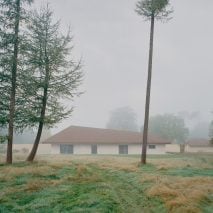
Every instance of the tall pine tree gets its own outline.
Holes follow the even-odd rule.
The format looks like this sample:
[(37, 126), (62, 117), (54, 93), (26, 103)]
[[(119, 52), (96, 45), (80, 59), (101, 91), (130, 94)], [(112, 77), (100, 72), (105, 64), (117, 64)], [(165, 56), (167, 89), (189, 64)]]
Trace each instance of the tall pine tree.
[(168, 15), (173, 11), (167, 9), (169, 4), (169, 0), (139, 0), (136, 5), (136, 11), (139, 15), (144, 17), (145, 19), (150, 21), (151, 22), (150, 31), (150, 37), (149, 52), (148, 71), (147, 86), (146, 93), (145, 114), (144, 122), (143, 137), (142, 151), (141, 158), (141, 164), (146, 164), (146, 152), (147, 148), (148, 132), (149, 118), (150, 98), (151, 89), (152, 71), (152, 67), (153, 49), (154, 29), (155, 19), (159, 20), (168, 19)]
[(30, 84), (26, 82), (27, 90), (32, 92), (29, 94), (28, 103), (29, 107), (28, 116), (29, 120), (27, 121), (33, 126), (37, 126), (38, 128), (33, 148), (27, 159), (29, 161), (33, 161), (37, 151), (44, 125), (47, 126), (51, 126), (70, 115), (73, 109), (72, 107), (66, 108), (62, 103), (62, 99), (72, 99), (76, 96), (81, 95), (78, 91), (78, 87), (81, 83), (82, 77), (81, 63), (73, 61), (71, 56), (72, 48), (70, 45), (72, 38), (69, 31), (66, 36), (60, 34), (59, 31), (60, 23), (58, 22), (54, 23), (52, 19), (53, 14), (48, 6), (39, 12), (35, 12), (32, 16), (30, 26), (28, 27), (29, 31), (29, 41), (30, 47), (26, 56), (29, 63), (29, 68), (32, 72), (31, 75)]
[(33, 2), (33, 0), (1, 0), (0, 3), (0, 58), (0, 84), (1, 82), (0, 91), (1, 95), (0, 106), (0, 123), (1, 127), (8, 127), (8, 133), (7, 137), (8, 141), (6, 162), (11, 165), (12, 161), (12, 150), (13, 140), (14, 126), (16, 114), (16, 105), (17, 85), (17, 80), (19, 73), (19, 63), (20, 37), (20, 25), (25, 19), (26, 12), (24, 8), (24, 4), (29, 4)]

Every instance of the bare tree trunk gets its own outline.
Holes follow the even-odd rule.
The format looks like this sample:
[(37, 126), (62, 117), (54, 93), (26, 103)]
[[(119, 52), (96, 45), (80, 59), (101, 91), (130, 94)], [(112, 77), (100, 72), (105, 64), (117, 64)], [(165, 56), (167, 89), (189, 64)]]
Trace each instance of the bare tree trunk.
[(15, 31), (14, 48), (13, 61), (12, 68), (11, 87), (10, 99), (9, 114), (9, 118), (8, 137), (7, 156), (6, 161), (8, 164), (12, 164), (12, 151), (13, 141), (14, 123), (15, 105), (16, 87), (17, 66), (18, 54), (18, 44), (19, 42), (18, 37), (19, 31), (20, 13), (20, 0), (17, 0), (16, 3), (16, 8), (15, 27)]
[(150, 99), (151, 86), (152, 70), (152, 65), (153, 51), (153, 47), (154, 29), (154, 22), (155, 20), (154, 13), (151, 18), (151, 22), (150, 37), (149, 57), (148, 70), (147, 88), (146, 92), (146, 96), (145, 113), (144, 125), (143, 134), (142, 152), (141, 157), (141, 164), (146, 164), (146, 155), (147, 149), (148, 131), (149, 117)]

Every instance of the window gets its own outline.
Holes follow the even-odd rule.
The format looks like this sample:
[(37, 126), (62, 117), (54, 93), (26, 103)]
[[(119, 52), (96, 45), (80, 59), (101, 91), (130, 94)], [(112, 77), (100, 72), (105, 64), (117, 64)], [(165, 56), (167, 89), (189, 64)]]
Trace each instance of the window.
[(119, 154), (128, 154), (128, 145), (119, 145)]
[(60, 145), (60, 153), (63, 154), (73, 154), (73, 145)]
[(91, 154), (97, 154), (97, 145), (91, 145)]
[(156, 147), (156, 145), (149, 145), (149, 147), (148, 145), (149, 149), (155, 149)]

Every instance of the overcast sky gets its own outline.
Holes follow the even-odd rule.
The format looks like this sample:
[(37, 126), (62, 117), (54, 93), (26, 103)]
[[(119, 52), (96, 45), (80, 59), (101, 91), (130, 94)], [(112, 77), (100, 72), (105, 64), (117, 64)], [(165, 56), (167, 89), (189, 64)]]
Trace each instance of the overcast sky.
[[(129, 106), (133, 108), (138, 116), (138, 122), (141, 126), (143, 122), (146, 86), (150, 23), (145, 21), (134, 12), (136, 0), (49, 0), (50, 6), (54, 10), (56, 19), (61, 19), (62, 31), (65, 32), (70, 24), (74, 38), (74, 43), (75, 47), (74, 54), (76, 58), (83, 57), (84, 71), (85, 75), (83, 84), (80, 90), (86, 90), (85, 94), (79, 98), (73, 103), (66, 103), (76, 107), (72, 117), (62, 122), (53, 132), (56, 132), (70, 125), (77, 125), (95, 127), (105, 127), (110, 111), (116, 108), (124, 106)], [(154, 48), (153, 71), (153, 76), (151, 96), (151, 115), (166, 113), (177, 113), (181, 111), (200, 111), (204, 120), (212, 120), (211, 112), (213, 109), (213, 97), (212, 93), (213, 89), (213, 56), (212, 52), (213, 48), (213, 29), (212, 25), (213, 15), (212, 11), (213, 5), (213, 0), (171, 0), (171, 4), (174, 10), (172, 15), (173, 19), (166, 23), (157, 22), (155, 29)], [(36, 6), (47, 3), (47, 1), (41, 0), (36, 0)]]

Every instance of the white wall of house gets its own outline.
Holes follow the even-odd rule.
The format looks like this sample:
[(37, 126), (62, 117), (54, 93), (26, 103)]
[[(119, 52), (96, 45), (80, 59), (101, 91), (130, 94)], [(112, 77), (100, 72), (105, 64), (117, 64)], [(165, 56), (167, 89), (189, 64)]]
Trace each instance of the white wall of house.
[(97, 148), (97, 153), (100, 154), (118, 154), (118, 145), (98, 145)]
[(60, 154), (60, 145), (56, 144), (51, 144), (51, 154)]
[[(213, 147), (204, 147), (206, 146), (200, 147), (195, 147), (188, 145), (186, 145), (185, 148), (185, 152), (188, 153), (195, 153), (202, 152), (209, 153), (213, 153)], [(165, 150), (166, 148), (166, 152), (169, 153), (180, 153), (180, 144), (167, 144)]]
[(148, 144), (147, 150), (147, 154), (165, 154), (166, 152), (165, 148), (165, 144), (158, 144), (160, 145), (155, 145), (155, 148), (153, 149), (149, 148), (149, 146)]
[(91, 145), (74, 145), (73, 148), (74, 154), (91, 154)]
[(180, 153), (180, 145), (178, 144), (166, 144), (165, 148), (167, 153)]
[[(150, 149), (148, 144), (147, 148), (147, 154), (165, 154), (165, 147), (164, 143), (163, 145), (157, 145), (151, 144), (155, 146), (155, 148)], [(129, 145), (128, 148), (128, 154), (141, 154), (142, 149), (142, 145), (138, 145), (134, 144), (136, 145)]]
[(187, 145), (185, 148), (185, 152), (192, 153), (200, 152), (213, 153), (213, 147), (194, 147)]
[(134, 145), (128, 145), (128, 154), (141, 154), (142, 146), (143, 145), (136, 144)]
[[(111, 145), (113, 144), (106, 145), (108, 144), (105, 144), (101, 145), (97, 145), (97, 154), (119, 154), (119, 145), (117, 144)], [(74, 154), (91, 154), (91, 145), (75, 145), (74, 144), (73, 149)], [(165, 145), (155, 145), (155, 148), (153, 149), (149, 148), (149, 145), (147, 148), (147, 154), (165, 154), (166, 150), (165, 149)], [(136, 144), (131, 144), (133, 145), (128, 145), (128, 154), (141, 154), (142, 145)], [(60, 154), (60, 145), (54, 144), (52, 146), (51, 153), (54, 154)]]

